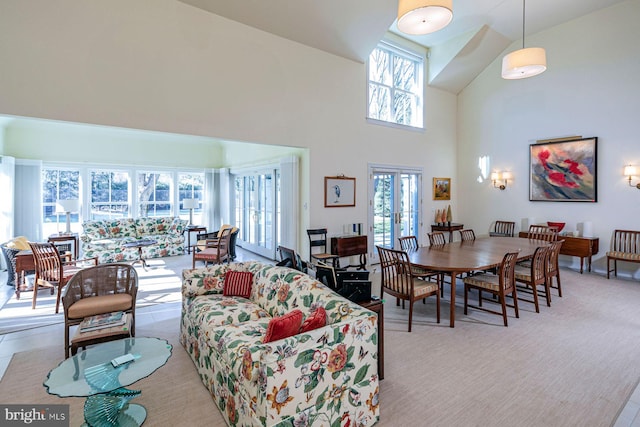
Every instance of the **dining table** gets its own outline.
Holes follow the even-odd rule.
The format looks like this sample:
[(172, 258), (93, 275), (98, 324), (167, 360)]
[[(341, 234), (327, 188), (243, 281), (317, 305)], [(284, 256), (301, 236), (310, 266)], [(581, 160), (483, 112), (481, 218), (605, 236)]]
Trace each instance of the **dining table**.
[(518, 261), (530, 259), (538, 247), (549, 245), (546, 241), (515, 237), (480, 237), (470, 241), (457, 241), (437, 246), (420, 247), (414, 250), (407, 252), (411, 265), (421, 269), (425, 269), (439, 272), (450, 275), (451, 282), (450, 313), (450, 327), (453, 328), (455, 324), (455, 309), (456, 277), (461, 274), (498, 268), (502, 261), (505, 254), (511, 252), (518, 252)]

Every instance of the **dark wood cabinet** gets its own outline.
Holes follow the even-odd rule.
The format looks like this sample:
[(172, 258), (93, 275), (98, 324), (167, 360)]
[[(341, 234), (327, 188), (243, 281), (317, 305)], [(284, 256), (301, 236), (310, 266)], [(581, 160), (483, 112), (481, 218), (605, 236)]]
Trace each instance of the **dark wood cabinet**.
[[(365, 269), (366, 263), (366, 256), (368, 248), (367, 235), (357, 235), (355, 236), (332, 237), (330, 243), (331, 254), (337, 255), (340, 257), (345, 257), (359, 255), (360, 257), (360, 263), (358, 268)], [(339, 267), (339, 260), (338, 265)]]

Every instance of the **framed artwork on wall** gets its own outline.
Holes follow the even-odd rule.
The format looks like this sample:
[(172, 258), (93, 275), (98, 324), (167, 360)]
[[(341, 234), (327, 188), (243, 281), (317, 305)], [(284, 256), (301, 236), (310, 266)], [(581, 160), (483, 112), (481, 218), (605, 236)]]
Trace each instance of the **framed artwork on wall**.
[(324, 193), (325, 207), (350, 207), (355, 206), (355, 187), (356, 179), (342, 176), (338, 176), (334, 177), (324, 177)]
[(451, 178), (433, 178), (433, 200), (450, 200), (451, 196)]
[(530, 201), (558, 201), (581, 202), (597, 202), (597, 137), (591, 137), (559, 141), (530, 144)]

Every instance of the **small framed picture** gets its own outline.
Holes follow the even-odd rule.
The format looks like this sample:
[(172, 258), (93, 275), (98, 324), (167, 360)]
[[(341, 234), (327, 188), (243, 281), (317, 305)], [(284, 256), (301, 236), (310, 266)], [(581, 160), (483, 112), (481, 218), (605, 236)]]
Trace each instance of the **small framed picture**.
[(356, 179), (340, 176), (336, 177), (324, 177), (324, 191), (325, 207), (351, 207), (355, 206), (355, 187)]
[(433, 178), (433, 200), (450, 200), (451, 196), (451, 178)]

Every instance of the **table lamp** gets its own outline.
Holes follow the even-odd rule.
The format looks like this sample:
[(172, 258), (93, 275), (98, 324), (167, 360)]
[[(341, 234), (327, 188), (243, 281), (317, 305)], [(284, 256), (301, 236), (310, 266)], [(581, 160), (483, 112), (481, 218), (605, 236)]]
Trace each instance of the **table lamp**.
[(182, 200), (183, 206), (184, 209), (189, 209), (190, 213), (189, 224), (189, 226), (193, 225), (193, 210), (198, 208), (199, 206), (199, 200), (195, 198), (186, 198)]
[(66, 213), (66, 231), (61, 234), (65, 234), (69, 235), (72, 234), (70, 227), (70, 219), (71, 213), (78, 212), (80, 207), (80, 203), (78, 199), (68, 199), (64, 200), (56, 200), (56, 213)]

